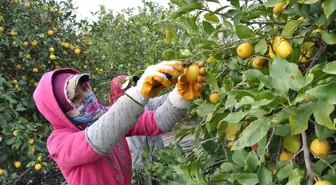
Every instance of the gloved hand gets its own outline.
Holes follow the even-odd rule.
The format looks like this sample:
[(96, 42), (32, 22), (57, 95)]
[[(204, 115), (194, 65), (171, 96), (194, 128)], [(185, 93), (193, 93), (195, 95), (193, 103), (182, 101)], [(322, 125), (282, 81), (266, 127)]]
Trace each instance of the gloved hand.
[[(146, 97), (148, 98), (152, 98), (156, 96), (160, 93), (160, 91), (169, 86), (174, 85), (175, 82), (176, 84), (176, 79), (181, 73), (183, 69), (183, 63), (179, 61), (165, 61), (155, 65), (149, 66), (145, 71), (141, 78), (139, 80), (136, 86), (136, 88), (140, 89), (142, 94)], [(170, 75), (171, 77), (169, 80), (168, 77), (166, 77)]]
[(199, 97), (204, 88), (204, 84), (205, 78), (204, 76), (206, 72), (205, 68), (203, 66), (204, 62), (198, 62), (197, 65), (199, 66), (200, 70), (200, 74), (197, 78), (197, 79), (192, 81), (188, 81), (187, 77), (184, 73), (182, 76), (180, 76), (178, 81), (176, 85), (177, 92), (179, 93), (184, 100), (186, 100), (190, 101), (195, 99)]
[(188, 106), (191, 100), (193, 100), (199, 97), (204, 88), (204, 84), (205, 78), (204, 76), (206, 72), (205, 68), (203, 66), (204, 62), (198, 62), (197, 64), (200, 68), (200, 73), (196, 80), (188, 81), (187, 77), (185, 74), (181, 75), (178, 79), (178, 81), (173, 91), (170, 93), (168, 98), (173, 106), (174, 107), (178, 109), (186, 109)]

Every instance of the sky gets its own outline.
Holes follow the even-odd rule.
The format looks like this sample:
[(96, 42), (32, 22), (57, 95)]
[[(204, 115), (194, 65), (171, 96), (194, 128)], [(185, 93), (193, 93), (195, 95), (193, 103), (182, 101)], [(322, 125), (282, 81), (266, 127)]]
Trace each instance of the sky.
[[(119, 12), (124, 9), (134, 7), (140, 6), (143, 4), (141, 0), (75, 0), (75, 4), (78, 8), (77, 15), (80, 18), (87, 18), (92, 19), (91, 13), (89, 12), (95, 12), (99, 10), (100, 5), (104, 5), (107, 9), (111, 9), (115, 11)], [(154, 0), (152, 1), (157, 2), (162, 5), (167, 5), (169, 1), (170, 0)]]
[[(92, 17), (90, 12), (95, 12), (99, 10), (100, 5), (104, 5), (107, 9), (111, 9), (118, 12), (126, 8), (136, 7), (142, 5), (142, 0), (75, 0), (75, 3), (78, 8), (77, 15), (78, 19), (83, 19), (87, 18), (91, 20), (95, 18), (93, 17)], [(153, 0), (151, 1), (157, 2), (161, 5), (166, 6), (168, 5), (169, 0)], [(220, 1), (222, 5), (227, 4), (227, 0), (218, 0)], [(212, 3), (210, 8), (215, 8), (216, 4)]]

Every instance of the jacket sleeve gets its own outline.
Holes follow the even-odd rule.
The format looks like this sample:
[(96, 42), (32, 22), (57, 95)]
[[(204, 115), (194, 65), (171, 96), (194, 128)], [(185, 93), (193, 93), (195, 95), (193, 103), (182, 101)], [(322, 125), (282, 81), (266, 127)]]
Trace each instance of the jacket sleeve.
[(132, 136), (140, 135), (141, 136), (154, 136), (162, 134), (162, 132), (157, 125), (155, 119), (155, 111), (146, 111), (138, 118), (138, 122), (129, 129), (125, 136), (127, 137)]
[(103, 157), (103, 156), (94, 151), (87, 141), (85, 137), (85, 130), (77, 132), (67, 129), (60, 129), (52, 132), (48, 139), (47, 143), (47, 147), (49, 152), (49, 157), (53, 159), (59, 165), (63, 167), (68, 167), (68, 168), (81, 165), (95, 161)]
[(168, 96), (168, 94), (166, 94), (155, 98), (149, 99), (149, 100), (145, 107), (145, 110), (155, 110), (160, 106), (167, 100)]

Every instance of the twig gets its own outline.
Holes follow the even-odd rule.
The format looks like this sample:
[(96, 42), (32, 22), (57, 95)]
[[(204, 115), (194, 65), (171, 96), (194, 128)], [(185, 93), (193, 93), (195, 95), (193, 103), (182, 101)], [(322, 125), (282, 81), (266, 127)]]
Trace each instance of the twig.
[(302, 146), (304, 154), (304, 158), (307, 171), (308, 181), (308, 185), (313, 185), (314, 183), (314, 176), (316, 175), (312, 168), (312, 166), (310, 158), (310, 153), (307, 141), (307, 136), (305, 132), (303, 132), (302, 134), (301, 132), (303, 146)]
[(285, 22), (270, 21), (254, 21), (248, 22), (250, 21), (241, 20), (242, 23), (249, 24), (261, 24), (270, 25), (275, 24), (280, 25), (284, 25), (287, 23)]
[(21, 174), (20, 175), (13, 183), (12, 185), (16, 185), (23, 176), (29, 172), (32, 168), (29, 168), (27, 169)]
[(266, 143), (265, 149), (267, 149), (269, 145), (272, 140), (276, 130), (277, 122), (274, 126), (273, 131), (272, 129), (272, 133), (267, 144)]
[(315, 153), (310, 150), (309, 150), (315, 158), (317, 158), (329, 166), (333, 171), (334, 174), (335, 172), (335, 168), (331, 165), (325, 160), (319, 156), (315, 154)]
[(280, 136), (279, 146), (278, 144), (279, 148), (278, 146), (278, 151), (276, 160), (278, 161), (279, 157), (281, 153), (282, 147), (282, 142), (283, 138), (281, 137)]
[(316, 54), (315, 57), (311, 58), (313, 59), (308, 60), (308, 62), (311, 61), (309, 65), (303, 73), (303, 74), (307, 74), (305, 73), (310, 70), (314, 65), (316, 60), (321, 56), (321, 54), (325, 52), (326, 48), (326, 46), (324, 42), (320, 42), (320, 48)]

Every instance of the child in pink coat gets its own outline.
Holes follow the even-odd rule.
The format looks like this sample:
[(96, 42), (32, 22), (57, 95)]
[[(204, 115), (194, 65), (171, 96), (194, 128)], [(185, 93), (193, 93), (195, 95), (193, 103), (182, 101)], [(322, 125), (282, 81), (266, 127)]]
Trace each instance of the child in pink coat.
[(48, 139), (47, 144), (49, 155), (59, 166), (62, 173), (67, 181), (71, 185), (130, 185), (132, 177), (132, 165), (130, 152), (125, 137), (138, 135), (153, 136), (161, 134), (169, 130), (182, 116), (190, 101), (198, 97), (203, 88), (201, 88), (203, 83), (190, 83), (181, 78), (175, 88), (170, 94), (166, 102), (155, 111), (144, 111), (144, 107), (147, 103), (149, 98), (153, 98), (159, 94), (161, 90), (171, 85), (171, 81), (166, 76), (168, 74), (174, 78), (178, 77), (183, 69), (181, 63), (174, 61), (164, 62), (148, 67), (140, 79), (136, 86), (130, 88), (126, 91), (125, 95), (119, 98), (109, 109), (100, 104), (91, 89), (89, 82), (89, 75), (80, 73), (73, 69), (61, 69), (49, 72), (43, 75), (33, 95), (37, 108), (41, 113), (52, 125), (54, 129)]

